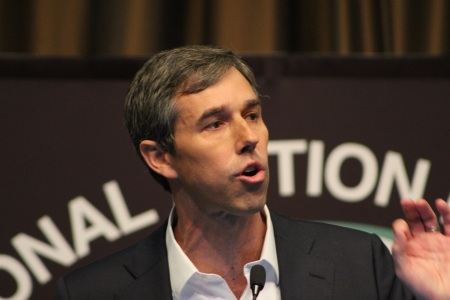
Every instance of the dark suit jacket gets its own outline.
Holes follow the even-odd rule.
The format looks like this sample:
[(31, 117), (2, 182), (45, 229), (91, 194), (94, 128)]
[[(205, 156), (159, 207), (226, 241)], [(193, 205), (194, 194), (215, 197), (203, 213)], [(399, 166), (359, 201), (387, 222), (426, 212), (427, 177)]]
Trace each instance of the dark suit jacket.
[[(271, 212), (275, 235), (279, 267), (281, 296), (283, 300), (315, 299), (413, 299), (395, 276), (391, 255), (382, 242), (377, 236), (353, 230), (325, 224), (295, 220), (280, 216)], [(165, 239), (166, 224), (158, 229), (146, 239), (127, 249), (78, 270), (61, 279), (58, 283), (56, 299), (92, 300), (113, 299), (172, 299)]]

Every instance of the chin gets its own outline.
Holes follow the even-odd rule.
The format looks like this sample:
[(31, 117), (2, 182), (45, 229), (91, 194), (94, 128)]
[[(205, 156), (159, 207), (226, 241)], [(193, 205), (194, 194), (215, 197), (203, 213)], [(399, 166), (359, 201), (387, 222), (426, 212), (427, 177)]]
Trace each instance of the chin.
[(239, 209), (240, 215), (244, 216), (248, 216), (259, 213), (263, 210), (265, 205), (265, 201), (259, 201), (258, 203), (254, 203), (246, 205), (246, 206)]

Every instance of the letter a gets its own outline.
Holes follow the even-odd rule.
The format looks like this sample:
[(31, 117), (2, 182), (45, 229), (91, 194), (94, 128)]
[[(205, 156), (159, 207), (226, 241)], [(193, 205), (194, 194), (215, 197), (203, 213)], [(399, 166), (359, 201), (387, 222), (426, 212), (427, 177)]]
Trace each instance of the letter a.
[[(69, 213), (71, 221), (72, 231), (75, 251), (79, 257), (83, 257), (89, 254), (90, 250), (89, 243), (101, 236), (105, 237), (109, 241), (114, 241), (120, 237), (120, 233), (113, 223), (106, 218), (102, 213), (83, 197), (80, 196), (74, 199), (69, 202)], [(89, 227), (86, 226), (86, 223), (93, 224)]]

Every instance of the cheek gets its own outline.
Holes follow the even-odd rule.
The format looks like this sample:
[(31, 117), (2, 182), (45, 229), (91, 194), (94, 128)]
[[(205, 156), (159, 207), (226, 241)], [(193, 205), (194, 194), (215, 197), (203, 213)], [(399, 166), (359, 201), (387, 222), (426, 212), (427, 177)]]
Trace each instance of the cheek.
[(188, 151), (185, 149), (180, 149), (179, 153), (176, 158), (174, 164), (175, 168), (180, 172), (187, 174), (191, 174), (188, 176), (209, 176), (213, 175), (221, 169), (223, 170), (227, 164), (229, 158), (224, 151), (220, 151), (219, 149), (212, 147), (190, 147)]
[(260, 143), (261, 147), (265, 148), (265, 149), (267, 153), (267, 149), (269, 138), (269, 133), (267, 128), (265, 127), (261, 130), (260, 135)]
[(263, 133), (267, 141), (269, 138), (269, 131), (266, 125), (264, 123), (264, 130), (263, 128), (264, 132), (265, 133)]
[(199, 159), (195, 161), (195, 164), (200, 167), (204, 171), (209, 173), (218, 172), (221, 170), (225, 169), (228, 164), (231, 158), (224, 153), (222, 152), (207, 152), (209, 153), (204, 153)]

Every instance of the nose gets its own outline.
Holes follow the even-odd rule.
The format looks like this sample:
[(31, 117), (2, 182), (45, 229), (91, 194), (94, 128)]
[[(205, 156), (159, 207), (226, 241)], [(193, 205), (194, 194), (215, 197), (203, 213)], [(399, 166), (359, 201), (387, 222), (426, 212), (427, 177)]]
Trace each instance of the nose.
[(238, 154), (252, 153), (255, 149), (259, 141), (259, 136), (257, 133), (256, 125), (249, 124), (247, 120), (242, 120), (236, 128), (235, 131), (237, 137), (236, 148)]

